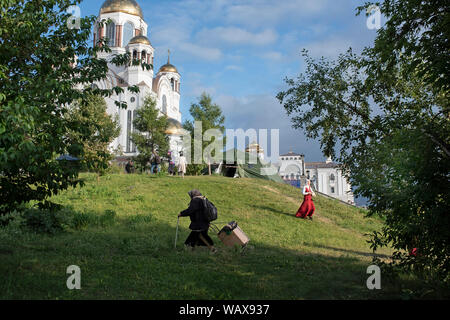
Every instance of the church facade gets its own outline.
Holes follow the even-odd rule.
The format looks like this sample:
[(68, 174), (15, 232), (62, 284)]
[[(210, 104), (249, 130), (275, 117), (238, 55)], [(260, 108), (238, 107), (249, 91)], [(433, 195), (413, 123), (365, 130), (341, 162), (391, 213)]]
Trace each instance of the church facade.
[[(134, 130), (133, 125), (137, 110), (143, 105), (146, 98), (151, 97), (155, 100), (161, 115), (166, 115), (169, 119), (169, 128), (167, 132), (170, 136), (170, 149), (176, 158), (182, 147), (181, 137), (182, 133), (180, 103), (181, 76), (175, 66), (170, 63), (170, 52), (169, 50), (168, 62), (156, 72), (154, 68), (143, 69), (141, 65), (117, 66), (108, 62), (109, 69), (106, 80), (92, 84), (101, 89), (110, 89), (116, 86), (122, 87), (124, 92), (105, 99), (108, 107), (107, 112), (112, 115), (117, 115), (119, 120), (121, 129), (120, 136), (112, 143), (111, 148), (116, 154), (128, 157), (137, 155), (138, 151), (131, 139), (131, 134)], [(101, 7), (97, 22), (94, 27), (94, 44), (100, 39), (105, 39), (111, 49), (110, 53), (100, 53), (99, 58), (103, 58), (110, 62), (114, 55), (129, 52), (133, 58), (154, 66), (155, 50), (148, 36), (149, 27), (145, 20), (139, 4), (134, 0), (106, 0)], [(126, 102), (128, 106), (125, 110), (115, 106), (115, 101)], [(140, 90), (139, 94), (132, 93), (126, 89), (131, 86), (138, 86)], [(98, 23), (103, 20), (110, 20), (108, 24), (102, 26)]]
[(343, 174), (338, 164), (333, 162), (329, 157), (326, 162), (306, 162), (304, 154), (298, 154), (291, 151), (286, 154), (280, 155), (278, 164), (279, 168), (279, 174), (283, 180), (287, 183), (297, 187), (302, 187), (306, 184), (306, 179), (310, 179), (312, 185), (315, 190), (322, 193), (350, 204), (355, 204), (355, 201), (351, 186)]

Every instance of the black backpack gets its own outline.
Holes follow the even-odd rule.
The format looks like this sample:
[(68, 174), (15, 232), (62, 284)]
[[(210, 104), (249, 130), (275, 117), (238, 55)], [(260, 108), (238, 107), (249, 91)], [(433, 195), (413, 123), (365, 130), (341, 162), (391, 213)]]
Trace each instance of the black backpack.
[(212, 202), (211, 202), (205, 197), (201, 200), (203, 200), (204, 206), (204, 213), (205, 217), (208, 222), (211, 222), (217, 219), (217, 209)]

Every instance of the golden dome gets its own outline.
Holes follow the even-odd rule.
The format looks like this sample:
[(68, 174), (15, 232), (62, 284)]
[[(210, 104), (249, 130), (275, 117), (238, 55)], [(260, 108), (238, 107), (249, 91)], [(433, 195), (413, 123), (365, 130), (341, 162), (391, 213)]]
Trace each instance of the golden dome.
[(106, 0), (102, 6), (100, 10), (100, 14), (103, 14), (117, 12), (121, 12), (133, 15), (138, 16), (143, 19), (143, 15), (142, 11), (140, 7), (135, 0)]
[(178, 73), (178, 71), (174, 65), (170, 64), (170, 50), (168, 50), (168, 60), (167, 64), (163, 65), (160, 69), (159, 72), (171, 72)]
[(134, 37), (130, 40), (129, 44), (140, 44), (151, 45), (150, 41), (147, 37), (142, 35), (139, 35)]
[(185, 131), (185, 129), (183, 129), (182, 124), (178, 121), (174, 119), (170, 118), (168, 118), (169, 125), (167, 130), (165, 132), (166, 134), (173, 135), (183, 135)]
[(177, 69), (176, 68), (176, 67), (169, 63), (164, 65), (160, 68), (159, 72), (171, 72), (178, 73)]
[(255, 142), (253, 142), (253, 143), (249, 145), (250, 146), (246, 148), (246, 152), (249, 153), (253, 152), (260, 153), (264, 153), (264, 149), (260, 147), (260, 145)]

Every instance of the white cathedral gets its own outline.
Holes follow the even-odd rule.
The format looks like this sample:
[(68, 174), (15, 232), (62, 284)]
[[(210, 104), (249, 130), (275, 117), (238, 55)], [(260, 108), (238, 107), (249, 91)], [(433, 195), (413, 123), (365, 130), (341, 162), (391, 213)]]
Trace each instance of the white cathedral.
[(315, 190), (321, 193), (350, 204), (355, 204), (355, 199), (353, 194), (351, 185), (343, 173), (339, 165), (329, 158), (324, 162), (305, 162), (305, 155), (296, 153), (290, 151), (289, 153), (280, 155), (278, 165), (278, 173), (285, 182), (292, 185), (304, 185), (307, 179), (311, 180), (312, 185)]
[[(168, 62), (159, 68), (157, 73), (152, 69), (143, 69), (141, 65), (123, 66), (119, 67), (108, 62), (109, 71), (105, 80), (93, 84), (101, 89), (110, 89), (116, 86), (122, 87), (124, 92), (105, 99), (107, 104), (107, 112), (112, 115), (118, 115), (121, 129), (120, 136), (111, 144), (111, 149), (120, 151), (123, 156), (137, 156), (137, 150), (131, 139), (131, 134), (134, 129), (132, 124), (137, 111), (143, 104), (146, 97), (150, 96), (154, 98), (161, 113), (166, 115), (169, 119), (169, 128), (167, 132), (170, 136), (170, 149), (176, 159), (182, 147), (181, 137), (182, 133), (180, 105), (180, 89), (181, 77), (176, 67), (170, 64), (170, 52), (169, 50)], [(155, 51), (148, 37), (148, 25), (145, 21), (139, 4), (134, 0), (106, 0), (101, 7), (97, 22), (94, 27), (94, 45), (99, 39), (106, 38), (111, 49), (110, 53), (100, 53), (98, 58), (103, 58), (110, 62), (114, 55), (129, 52), (134, 58), (153, 65)], [(139, 86), (140, 91), (137, 95), (125, 89), (130, 86)], [(120, 109), (115, 105), (115, 101), (127, 102), (127, 109)], [(98, 23), (103, 20), (113, 21), (103, 27)]]

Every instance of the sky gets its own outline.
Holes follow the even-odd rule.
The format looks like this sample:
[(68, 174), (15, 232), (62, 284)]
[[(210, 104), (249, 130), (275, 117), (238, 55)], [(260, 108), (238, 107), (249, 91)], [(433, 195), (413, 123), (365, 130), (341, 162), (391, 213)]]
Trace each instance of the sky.
[[(302, 130), (295, 130), (283, 107), (276, 98), (277, 93), (287, 88), (283, 79), (297, 77), (305, 66), (301, 54), (303, 48), (308, 49), (313, 57), (335, 58), (350, 47), (357, 52), (372, 44), (377, 31), (368, 29), (365, 16), (356, 16), (356, 8), (366, 1), (356, 0), (137, 0), (143, 11), (145, 21), (149, 26), (148, 36), (155, 50), (155, 71), (167, 62), (167, 49), (171, 51), (171, 63), (176, 66), (181, 76), (181, 109), (183, 120), (190, 120), (189, 109), (203, 92), (210, 94), (214, 102), (222, 108), (228, 129), (279, 129), (281, 154), (291, 151), (304, 154), (308, 162), (325, 160), (318, 141), (308, 140)], [(98, 14), (103, 1), (84, 0), (80, 6), (82, 16)], [(267, 157), (273, 160), (269, 148)]]

